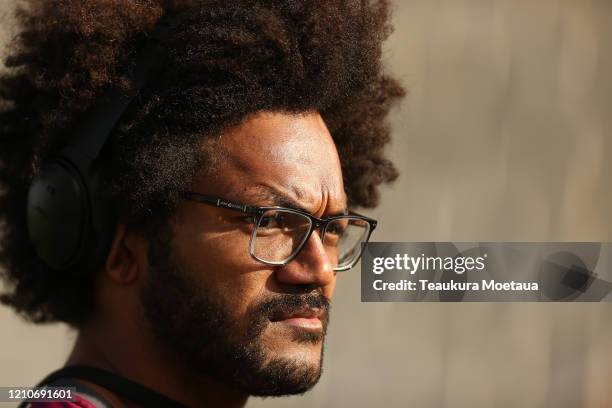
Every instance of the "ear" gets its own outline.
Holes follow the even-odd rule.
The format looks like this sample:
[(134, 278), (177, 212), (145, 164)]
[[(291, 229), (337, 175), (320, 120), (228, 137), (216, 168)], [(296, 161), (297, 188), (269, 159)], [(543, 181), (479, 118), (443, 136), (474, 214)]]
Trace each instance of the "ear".
[(114, 282), (120, 285), (128, 285), (136, 281), (142, 272), (143, 264), (139, 261), (146, 258), (146, 243), (142, 235), (130, 230), (123, 224), (118, 224), (104, 268), (104, 274)]

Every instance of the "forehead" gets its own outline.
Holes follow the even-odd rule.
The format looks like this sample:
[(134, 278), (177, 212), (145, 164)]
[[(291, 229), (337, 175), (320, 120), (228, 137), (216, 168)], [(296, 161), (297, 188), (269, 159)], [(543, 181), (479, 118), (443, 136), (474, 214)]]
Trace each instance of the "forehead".
[(229, 199), (260, 200), (267, 190), (279, 193), (296, 202), (302, 207), (312, 213), (319, 213), (344, 210), (346, 203), (339, 158), (334, 142), (321, 116), (315, 112), (298, 114), (286, 113), (261, 112), (250, 117), (240, 125), (223, 134), (220, 140), (224, 153), (224, 160), (217, 170), (214, 184), (222, 184), (211, 187), (221, 191), (217, 193)]

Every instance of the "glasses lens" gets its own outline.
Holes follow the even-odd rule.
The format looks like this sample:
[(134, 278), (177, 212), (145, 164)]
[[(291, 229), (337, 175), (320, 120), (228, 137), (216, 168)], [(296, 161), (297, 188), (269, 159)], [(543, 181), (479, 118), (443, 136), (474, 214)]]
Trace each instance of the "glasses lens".
[(273, 263), (281, 263), (294, 255), (299, 249), (304, 242), (311, 227), (311, 220), (307, 217), (303, 215), (284, 210), (267, 210), (260, 218), (255, 231), (252, 243), (252, 255), (261, 261)]
[(361, 244), (366, 241), (369, 235), (370, 228), (370, 224), (366, 221), (356, 218), (344, 217), (332, 221), (327, 225), (324, 236), (324, 244), (329, 257), (336, 266), (334, 269), (339, 270), (345, 269), (353, 264), (353, 262), (361, 255)]

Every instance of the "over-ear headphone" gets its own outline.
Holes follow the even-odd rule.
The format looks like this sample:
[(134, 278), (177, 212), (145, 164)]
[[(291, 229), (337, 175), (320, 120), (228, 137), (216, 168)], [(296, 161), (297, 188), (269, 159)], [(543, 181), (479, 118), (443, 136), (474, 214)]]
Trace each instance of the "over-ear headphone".
[(27, 223), (29, 236), (36, 253), (45, 264), (54, 270), (64, 270), (83, 265), (96, 265), (103, 261), (109, 249), (114, 229), (114, 218), (102, 187), (100, 174), (96, 160), (116, 125), (139, 92), (159, 73), (165, 60), (166, 42), (172, 30), (170, 18), (167, 14), (157, 24), (153, 32), (148, 35), (143, 47), (136, 57), (133, 85), (129, 93), (114, 91), (105, 96), (101, 102), (81, 118), (72, 130), (66, 146), (57, 153), (50, 156), (45, 162), (30, 186), (27, 199)]

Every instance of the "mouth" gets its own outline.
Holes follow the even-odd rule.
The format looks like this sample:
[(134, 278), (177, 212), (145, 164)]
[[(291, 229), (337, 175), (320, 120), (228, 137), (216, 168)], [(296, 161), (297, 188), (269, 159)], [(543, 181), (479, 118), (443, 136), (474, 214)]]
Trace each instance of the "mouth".
[(302, 308), (289, 312), (280, 312), (273, 315), (269, 320), (274, 324), (285, 325), (303, 329), (321, 331), (323, 328), (323, 324), (321, 319), (322, 315), (322, 310), (315, 308)]

